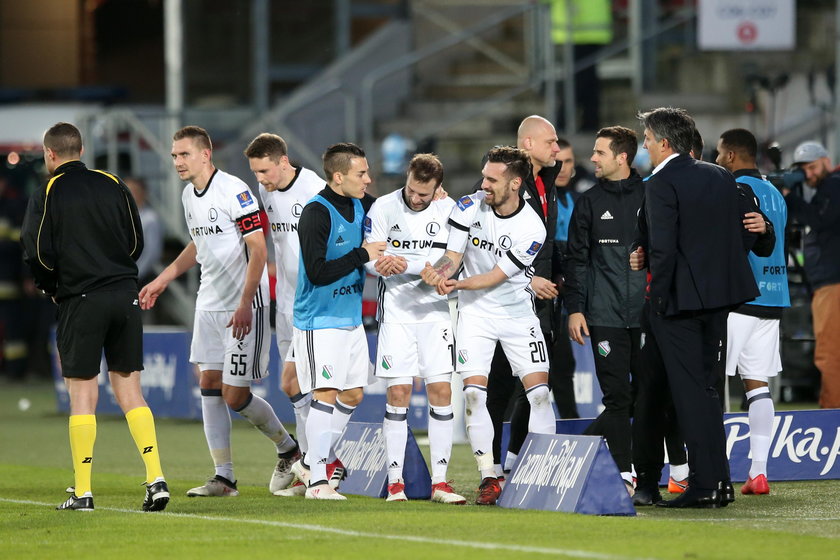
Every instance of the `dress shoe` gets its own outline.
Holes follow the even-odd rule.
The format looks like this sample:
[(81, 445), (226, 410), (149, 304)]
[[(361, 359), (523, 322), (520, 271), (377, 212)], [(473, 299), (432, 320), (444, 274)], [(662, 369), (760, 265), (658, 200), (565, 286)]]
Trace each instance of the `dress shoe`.
[(658, 489), (637, 488), (633, 497), (633, 502), (634, 506), (651, 506), (655, 505), (663, 499)]
[(718, 485), (718, 490), (720, 497), (720, 506), (725, 507), (729, 504), (735, 501), (735, 493), (734, 488), (731, 482), (727, 480), (725, 481), (720, 481)]
[(694, 488), (691, 485), (687, 490), (676, 498), (672, 500), (658, 502), (655, 506), (667, 508), (716, 508), (720, 507), (720, 494), (718, 490), (705, 490)]

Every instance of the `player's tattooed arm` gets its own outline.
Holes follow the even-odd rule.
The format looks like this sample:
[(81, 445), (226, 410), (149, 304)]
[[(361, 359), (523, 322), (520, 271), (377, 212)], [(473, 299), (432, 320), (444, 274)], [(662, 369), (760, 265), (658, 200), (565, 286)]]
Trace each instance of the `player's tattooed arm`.
[(421, 274), (421, 278), (429, 285), (433, 286), (437, 286), (443, 281), (453, 276), (460, 266), (463, 254), (448, 250), (434, 265), (427, 262)]

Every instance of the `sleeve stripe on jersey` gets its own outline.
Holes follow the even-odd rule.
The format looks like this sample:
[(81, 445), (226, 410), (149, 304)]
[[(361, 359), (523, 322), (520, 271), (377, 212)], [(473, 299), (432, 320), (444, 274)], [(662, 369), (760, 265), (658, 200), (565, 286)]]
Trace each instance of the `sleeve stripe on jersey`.
[(453, 227), (462, 231), (468, 232), (469, 231), (469, 227), (463, 225), (451, 219), (450, 218), (449, 223), (449, 224)]
[(261, 230), (261, 220), (259, 210), (257, 210), (249, 214), (240, 217), (235, 220), (241, 233), (244, 236), (258, 230)]
[(520, 269), (524, 269), (525, 265), (518, 259), (516, 257), (513, 253), (512, 250), (507, 250), (506, 255), (513, 263), (516, 266)]
[(446, 249), (447, 245), (446, 243), (438, 242), (433, 242), (432, 244), (432, 248), (442, 249)]

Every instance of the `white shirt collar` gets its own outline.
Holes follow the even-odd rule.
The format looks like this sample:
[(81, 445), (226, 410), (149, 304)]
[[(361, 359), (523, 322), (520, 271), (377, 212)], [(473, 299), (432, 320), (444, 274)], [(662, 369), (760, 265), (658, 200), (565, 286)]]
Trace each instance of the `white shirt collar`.
[(670, 161), (680, 155), (681, 154), (675, 153), (673, 153), (664, 160), (658, 165), (655, 167), (651, 173), (651, 175), (655, 174), (659, 171)]

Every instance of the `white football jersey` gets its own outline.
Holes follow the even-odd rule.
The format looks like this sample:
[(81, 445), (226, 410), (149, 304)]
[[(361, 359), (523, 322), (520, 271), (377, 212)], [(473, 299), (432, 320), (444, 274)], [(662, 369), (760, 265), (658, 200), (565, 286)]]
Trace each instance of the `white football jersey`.
[[(192, 183), (187, 184), (182, 193), (182, 201), (189, 233), (197, 248), (197, 260), (201, 269), (196, 309), (208, 311), (235, 311), (239, 305), (245, 281), (248, 258), (248, 251), (243, 237), (249, 235), (264, 235), (260, 225), (258, 203), (245, 183), (236, 177), (217, 169), (204, 190), (196, 191)], [(261, 280), (253, 302), (253, 308), (265, 306), (270, 303), (267, 274), (264, 267)]]
[(297, 169), (295, 177), (286, 188), (269, 192), (260, 184), (259, 189), (264, 209), (268, 218), (274, 248), (277, 270), (276, 299), (278, 312), (289, 314), (293, 313), (294, 301), (298, 274), (300, 247), (298, 232), (298, 222), (304, 206), (319, 192), (326, 186), (326, 182), (313, 171), (302, 167)]
[[(418, 212), (410, 209), (403, 199), (403, 190), (400, 189), (379, 198), (374, 202), (365, 219), (364, 229), (366, 242), (387, 241), (386, 255), (402, 256), (409, 262), (405, 273), (379, 279), (378, 317), (381, 322), (402, 323), (414, 323), (449, 320), (449, 308), (446, 297), (438, 295), (433, 287), (426, 285), (419, 276), (427, 261), (433, 264), (444, 254), (449, 233), (448, 220), (455, 203), (450, 198), (434, 201), (424, 210)], [(373, 262), (367, 269), (372, 270)]]
[(499, 217), (485, 201), (485, 193), (481, 191), (458, 199), (450, 217), (451, 231), (447, 249), (463, 254), (464, 278), (490, 272), (497, 264), (509, 278), (495, 287), (479, 290), (459, 290), (459, 312), (483, 317), (521, 317), (534, 313), (534, 293), (529, 286), (533, 272), (532, 262), (544, 243), (546, 231), (541, 219), (528, 204), (523, 201), (519, 209), (509, 216)]

